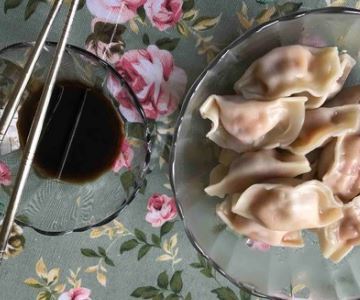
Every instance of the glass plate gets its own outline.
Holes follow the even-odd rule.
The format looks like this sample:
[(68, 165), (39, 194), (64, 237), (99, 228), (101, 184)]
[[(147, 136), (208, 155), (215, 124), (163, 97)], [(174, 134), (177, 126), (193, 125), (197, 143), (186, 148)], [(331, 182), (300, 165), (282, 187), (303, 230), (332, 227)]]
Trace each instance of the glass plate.
[(305, 12), (301, 12), (266, 23), (249, 31), (228, 46), (210, 65), (201, 75), (190, 90), (183, 105), (179, 119), (172, 152), (171, 179), (179, 210), (184, 222), (186, 231), (195, 248), (212, 262), (214, 266), (232, 282), (258, 296), (288, 299), (295, 296), (301, 299), (356, 299), (360, 299), (360, 247), (355, 248), (341, 263), (335, 264), (323, 258), (316, 237), (309, 233), (304, 234), (306, 247), (296, 250), (287, 248), (273, 247), (267, 252), (255, 251), (246, 245), (246, 239), (238, 236), (226, 229), (215, 213), (215, 205), (223, 200), (208, 196), (203, 190), (207, 186), (210, 172), (216, 164), (219, 150), (217, 146), (205, 137), (210, 128), (210, 121), (201, 119), (198, 108), (210, 94), (234, 94), (233, 84), (253, 61), (276, 47), (294, 44), (301, 44), (311, 46), (338, 46), (340, 50), (347, 50), (358, 62), (346, 84), (360, 83), (360, 66), (359, 57), (360, 41), (359, 37), (360, 19), (360, 11), (346, 8), (327, 8)]

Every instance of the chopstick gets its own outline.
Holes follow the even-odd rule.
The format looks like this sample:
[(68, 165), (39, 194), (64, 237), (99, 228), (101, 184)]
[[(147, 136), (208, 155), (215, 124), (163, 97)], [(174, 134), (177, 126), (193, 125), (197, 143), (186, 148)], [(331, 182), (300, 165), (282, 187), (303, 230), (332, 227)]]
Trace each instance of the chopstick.
[[(31, 167), (42, 130), (47, 110), (55, 83), (71, 28), (80, 0), (72, 0), (60, 40), (56, 48), (55, 54), (45, 81), (44, 88), (31, 126), (18, 172), (16, 177), (12, 194), (7, 207), (0, 233), (0, 263), (3, 260), (8, 240), (20, 201)], [(61, 5), (64, 0), (58, 0), (54, 5), (49, 15), (48, 19), (53, 20)], [(12, 113), (14, 114), (21, 97), (16, 90), (15, 94), (18, 96), (17, 102), (11, 100), (11, 106), (8, 110), (8, 114)], [(36, 43), (43, 46), (49, 29), (44, 28), (42, 32), (44, 36), (40, 35), (40, 40)], [(11, 123), (7, 119), (13, 119), (4, 113), (3, 117), (5, 120), (1, 122), (4, 128)], [(39, 50), (34, 52), (38, 57), (43, 47), (39, 47)], [(25, 73), (24, 78), (29, 80), (31, 74), (27, 75)], [(35, 63), (31, 62), (28, 65), (33, 68)], [(22, 82), (19, 86), (25, 91)], [(34, 55), (31, 59), (36, 59), (36, 55)], [(28, 73), (29, 69), (24, 72)], [(46, 23), (44, 27), (48, 27)]]
[(39, 57), (48, 35), (52, 25), (55, 19), (64, 0), (58, 0), (54, 2), (52, 7), (41, 31), (26, 63), (23, 71), (19, 79), (16, 84), (2, 115), (0, 121), (0, 143), (2, 142), (5, 136), (9, 126), (13, 118), (21, 99), (21, 97), (25, 89), (33, 71), (36, 63)]

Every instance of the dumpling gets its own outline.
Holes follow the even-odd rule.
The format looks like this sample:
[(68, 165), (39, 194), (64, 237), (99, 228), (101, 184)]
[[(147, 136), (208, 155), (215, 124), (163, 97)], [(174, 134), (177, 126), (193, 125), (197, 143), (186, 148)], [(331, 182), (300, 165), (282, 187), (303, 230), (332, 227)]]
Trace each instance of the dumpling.
[(300, 231), (278, 231), (270, 230), (260, 225), (253, 221), (240, 216), (235, 214), (231, 212), (231, 201), (228, 199), (217, 205), (216, 210), (217, 214), (221, 219), (230, 229), (239, 234), (245, 235), (251, 239), (261, 241), (273, 246), (298, 247), (303, 247), (304, 245), (303, 239)]
[(337, 47), (317, 48), (309, 47), (298, 45), (293, 45), (276, 48), (255, 61), (245, 72), (241, 78), (235, 83), (234, 88), (237, 93), (242, 95), (248, 99), (274, 99), (299, 94), (307, 95), (309, 99), (305, 106), (308, 108), (316, 108), (321, 106), (325, 102), (328, 97), (332, 96), (340, 90), (348, 75), (355, 64), (355, 60), (352, 57), (345, 53), (339, 55)]
[(326, 106), (329, 107), (339, 106), (349, 104), (359, 104), (360, 102), (360, 85), (356, 85), (351, 87), (345, 88), (338, 94), (332, 99), (326, 102)]
[(294, 177), (311, 171), (308, 160), (303, 155), (295, 155), (286, 151), (268, 150), (260, 150), (262, 151), (244, 153), (233, 160), (229, 167), (221, 163), (213, 169), (210, 175), (210, 185), (205, 188), (205, 192), (211, 196), (223, 197), (227, 194), (239, 193), (260, 180), (264, 180), (273, 178), (290, 177)]
[(340, 261), (352, 250), (354, 246), (360, 245), (360, 197), (357, 197), (343, 207), (343, 211), (344, 217), (340, 220), (326, 227), (322, 228), (316, 230), (319, 240), (321, 250), (325, 258), (329, 258), (336, 263)]
[(221, 149), (219, 157), (219, 163), (223, 165), (228, 166), (238, 157), (239, 157), (239, 153), (236, 152), (228, 149)]
[(206, 136), (222, 148), (230, 149), (239, 153), (263, 147), (268, 148), (274, 148), (278, 146), (285, 146), (293, 142), (298, 135), (304, 122), (305, 108), (304, 104), (307, 98), (303, 97), (283, 98), (276, 100), (267, 102), (255, 101), (245, 101), (239, 96), (223, 96), (211, 95), (203, 104), (199, 110), (203, 118), (211, 119), (212, 127)]
[(323, 151), (319, 161), (318, 176), (328, 186), (332, 189), (333, 193), (339, 197), (342, 201), (347, 202), (356, 196), (360, 194), (360, 135), (349, 135), (340, 137), (326, 146)]
[(340, 66), (342, 74), (340, 78), (336, 81), (330, 90), (324, 96), (318, 97), (314, 96), (308, 92), (298, 93), (294, 95), (301, 96), (305, 96), (309, 99), (306, 103), (306, 108), (312, 109), (317, 108), (324, 104), (326, 100), (331, 98), (337, 94), (342, 88), (353, 67), (355, 66), (356, 62), (350, 55), (344, 53), (339, 55), (340, 62)]
[(342, 75), (341, 76), (336, 82), (331, 92), (328, 97), (330, 98), (334, 96), (342, 89), (344, 85), (346, 80), (351, 72), (351, 71), (356, 64), (356, 63), (355, 59), (350, 56), (350, 55), (346, 53), (343, 53), (339, 55)]
[(297, 139), (289, 146), (285, 148), (297, 154), (306, 154), (317, 148), (322, 146), (330, 140), (330, 138), (357, 132), (360, 126), (360, 105), (355, 104), (353, 105), (347, 105), (329, 108), (327, 107), (323, 107), (316, 109), (306, 111), (304, 124)]
[(251, 186), (242, 193), (240, 197), (234, 196), (233, 201), (232, 212), (257, 222), (261, 225), (272, 230), (291, 231), (299, 230), (309, 228), (317, 228), (326, 226), (342, 218), (342, 203), (335, 199), (330, 189), (324, 184), (316, 180), (309, 181), (299, 184), (299, 180), (293, 181), (294, 182), (282, 183), (265, 183), (255, 184)]

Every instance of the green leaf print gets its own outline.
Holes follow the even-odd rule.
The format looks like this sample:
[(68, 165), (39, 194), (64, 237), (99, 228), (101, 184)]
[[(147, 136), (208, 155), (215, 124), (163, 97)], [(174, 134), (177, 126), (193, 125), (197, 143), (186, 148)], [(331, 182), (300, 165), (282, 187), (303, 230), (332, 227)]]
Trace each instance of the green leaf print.
[(130, 188), (134, 185), (135, 181), (135, 175), (130, 171), (126, 171), (121, 175), (120, 180), (125, 191), (129, 196)]
[(186, 12), (191, 10), (194, 6), (194, 0), (185, 0), (183, 3), (182, 8), (183, 12)]
[(138, 240), (146, 243), (147, 241), (146, 236), (144, 232), (136, 228), (135, 229), (134, 233), (136, 237)]
[(144, 125), (139, 123), (129, 123), (125, 125), (127, 126), (126, 127), (127, 137), (135, 138), (136, 139), (141, 139), (141, 141), (144, 137)]
[(190, 266), (194, 268), (202, 268), (202, 265), (199, 263), (191, 263)]
[(120, 254), (124, 254), (123, 253), (131, 250), (138, 246), (139, 243), (138, 242), (136, 239), (133, 239), (129, 240), (123, 243), (120, 248)]
[(47, 3), (47, 1), (45, 0), (29, 0), (26, 7), (25, 12), (25, 16), (24, 14), (25, 20), (28, 20), (31, 16), (36, 10), (38, 5), (40, 2)]
[(147, 46), (150, 44), (150, 40), (148, 34), (146, 33), (144, 33), (142, 39), (143, 43)]
[(137, 13), (143, 22), (145, 21), (146, 15), (145, 10), (143, 6), (142, 6), (137, 9)]
[(192, 300), (192, 297), (190, 292), (188, 292), (187, 296), (186, 294), (185, 300)]
[(151, 246), (146, 244), (142, 246), (139, 250), (137, 259), (140, 260), (150, 251), (151, 247)]
[(183, 284), (181, 276), (182, 271), (176, 271), (173, 275), (170, 281), (170, 287), (173, 292), (178, 293), (182, 290)]
[(251, 294), (246, 291), (242, 289), (240, 289), (240, 300), (251, 300)]
[(171, 231), (174, 225), (174, 222), (168, 222), (164, 223), (161, 227), (160, 232), (160, 237), (164, 237), (163, 236)]
[(115, 265), (113, 261), (108, 257), (107, 256), (104, 258), (104, 262), (108, 265), (114, 267)]
[(167, 289), (169, 283), (169, 279), (166, 271), (165, 271), (161, 273), (160, 274), (157, 279), (157, 284), (160, 288), (165, 289)]
[(158, 288), (151, 286), (146, 286), (140, 287), (134, 290), (131, 296), (136, 298), (149, 299), (149, 298), (159, 300), (169, 299), (176, 300), (174, 299), (181, 300), (179, 299), (186, 300), (193, 300), (190, 291), (186, 295), (180, 294), (183, 288), (182, 273), (182, 269), (174, 272), (170, 280), (168, 275), (166, 271), (160, 273), (157, 278), (157, 284)]
[(181, 298), (175, 294), (171, 294), (169, 295), (164, 299), (167, 300), (178, 300)]
[(98, 247), (98, 252), (101, 256), (106, 257), (107, 255), (106, 254), (106, 250), (102, 247)]
[(82, 255), (86, 256), (87, 257), (101, 257), (101, 255), (100, 255), (93, 250), (89, 248), (81, 248), (81, 251)]
[(180, 40), (179, 38), (164, 38), (157, 40), (155, 43), (159, 48), (164, 50), (173, 51), (177, 46)]
[(147, 185), (147, 181), (145, 177), (143, 180), (143, 183), (139, 191), (139, 194), (140, 192), (143, 196), (145, 193)]
[[(131, 295), (133, 297), (138, 298), (149, 299), (147, 298), (143, 298), (149, 295), (154, 294), (154, 297), (157, 293), (158, 295), (158, 289), (154, 287), (150, 286), (143, 286), (145, 287), (140, 287), (134, 290)], [(151, 298), (153, 297), (148, 297)]]
[(213, 276), (211, 270), (212, 269), (208, 269), (204, 268), (206, 269), (202, 269), (200, 272), (205, 276), (208, 278), (212, 278)]
[(153, 244), (159, 247), (160, 247), (161, 240), (160, 237), (154, 234), (153, 233), (151, 237)]
[(12, 9), (17, 7), (21, 4), (23, 0), (5, 0), (4, 5), (4, 11), (5, 15), (7, 12), (7, 10)]
[(216, 294), (218, 299), (221, 300), (239, 300), (239, 299), (236, 295), (230, 288), (226, 287), (222, 287), (215, 289), (211, 291), (212, 293)]

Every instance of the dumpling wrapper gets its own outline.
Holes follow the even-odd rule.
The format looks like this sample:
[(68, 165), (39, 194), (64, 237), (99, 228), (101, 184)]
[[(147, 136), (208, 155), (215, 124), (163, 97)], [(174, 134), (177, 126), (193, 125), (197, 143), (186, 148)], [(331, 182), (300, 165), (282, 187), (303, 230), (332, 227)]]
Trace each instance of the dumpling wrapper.
[(234, 196), (233, 201), (232, 212), (257, 222), (261, 225), (272, 230), (293, 231), (304, 229), (317, 228), (323, 227), (335, 222), (343, 217), (342, 208), (342, 203), (334, 197), (331, 190), (326, 185), (319, 181), (315, 180), (297, 184), (298, 181), (284, 183), (280, 180), (281, 183), (265, 183), (255, 184), (251, 186), (242, 193), (240, 197)]
[[(308, 160), (303, 155), (295, 155), (286, 151), (268, 150), (260, 150), (262, 151), (244, 153), (234, 158), (229, 167), (221, 163), (213, 169), (210, 175), (210, 185), (205, 188), (205, 192), (211, 196), (223, 197), (227, 194), (239, 193), (254, 183), (268, 179), (286, 177), (294, 177), (311, 171), (311, 170)], [(230, 155), (223, 151), (221, 156), (223, 161), (228, 162), (223, 156)]]
[(239, 153), (236, 152), (232, 150), (226, 149), (221, 149), (219, 157), (219, 163), (223, 165), (228, 166), (237, 158), (239, 157)]
[(209, 119), (212, 123), (212, 127), (206, 136), (222, 148), (230, 149), (239, 153), (261, 148), (274, 148), (280, 146), (286, 146), (295, 140), (299, 133), (304, 122), (306, 97), (302, 97), (282, 98), (277, 100), (265, 102), (257, 101), (245, 101), (240, 97), (236, 95), (230, 96), (223, 96), (211, 95), (203, 104), (200, 108), (201, 117)]
[(276, 246), (293, 247), (299, 248), (304, 246), (304, 242), (300, 231), (295, 231), (291, 232), (285, 231), (278, 231), (270, 230), (260, 225), (253, 221), (240, 216), (235, 214), (231, 212), (231, 203), (230, 199), (228, 199), (217, 205), (216, 209), (216, 213), (227, 226), (236, 233), (239, 234), (244, 235), (254, 240), (261, 241), (268, 244), (272, 246)]
[(337, 138), (337, 140), (332, 142), (325, 147), (320, 157), (318, 171), (318, 176), (326, 185), (330, 187), (334, 194), (338, 196), (343, 202), (348, 202), (356, 196), (360, 194), (360, 135), (350, 135)]
[(234, 88), (237, 93), (242, 95), (248, 99), (273, 99), (295, 95), (304, 95), (308, 97), (306, 108), (315, 108), (319, 107), (330, 97), (336, 94), (342, 87), (351, 70), (356, 62), (350, 55), (343, 53), (339, 55), (337, 47), (316, 48), (298, 45), (293, 45), (275, 48), (257, 60), (248, 68), (240, 79), (235, 83)]
[(306, 111), (304, 124), (297, 139), (291, 144), (285, 148), (296, 154), (302, 154), (304, 155), (327, 143), (332, 137), (336, 137), (357, 132), (360, 127), (360, 105), (354, 104), (328, 108), (329, 107), (323, 107), (316, 109)]
[(345, 105), (350, 104), (360, 104), (360, 85), (356, 85), (354, 86), (342, 89), (340, 93), (339, 93), (332, 99), (326, 102), (326, 106), (328, 107), (332, 107)]
[(326, 227), (316, 230), (319, 240), (321, 250), (325, 258), (328, 258), (336, 263), (340, 262), (355, 246), (360, 245), (360, 197), (357, 197), (343, 207), (343, 211), (344, 217), (340, 220)]

